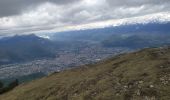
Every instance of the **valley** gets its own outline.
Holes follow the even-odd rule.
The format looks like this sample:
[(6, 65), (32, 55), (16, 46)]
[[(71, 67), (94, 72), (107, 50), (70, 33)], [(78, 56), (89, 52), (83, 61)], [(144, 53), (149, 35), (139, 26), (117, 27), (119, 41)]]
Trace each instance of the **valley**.
[(51, 74), (43, 78), (26, 83), (20, 85), (8, 92), (0, 95), (0, 100), (169, 100), (170, 98), (170, 67), (170, 47), (162, 47), (158, 48), (149, 48), (141, 50), (137, 52), (130, 53), (116, 56), (105, 60), (99, 61), (98, 63), (85, 65), (80, 67)]
[[(70, 48), (65, 48), (62, 50), (56, 50), (57, 54), (55, 58), (51, 58), (38, 60), (31, 61), (29, 62), (12, 64), (2, 65), (0, 67), (0, 79), (3, 80), (11, 78), (15, 79), (16, 78), (29, 75), (36, 73), (44, 73), (42, 74), (47, 75), (54, 72), (59, 72), (68, 69), (72, 69), (70, 68), (76, 67), (87, 64), (91, 64), (97, 62), (101, 60), (106, 59), (119, 54), (131, 52), (132, 50), (133, 49), (125, 48), (106, 48), (102, 47), (99, 45), (95, 45), (93, 46), (87, 47), (80, 50), (77, 50), (72, 47), (72, 49)], [(20, 81), (22, 81), (21, 79)]]

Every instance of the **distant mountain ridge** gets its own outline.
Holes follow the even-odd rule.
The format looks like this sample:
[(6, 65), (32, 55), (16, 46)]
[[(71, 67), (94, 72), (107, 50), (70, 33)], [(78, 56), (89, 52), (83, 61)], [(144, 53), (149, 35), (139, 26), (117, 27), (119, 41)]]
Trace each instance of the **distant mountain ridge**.
[(168, 45), (170, 44), (170, 22), (162, 23), (152, 22), (154, 23), (140, 24), (134, 24), (117, 26), (113, 27), (114, 26), (109, 27), (93, 29), (81, 30), (70, 31), (66, 32), (62, 32), (54, 34), (52, 34), (51, 39), (55, 41), (57, 40), (60, 41), (69, 41), (70, 43), (77, 40), (80, 41), (88, 41), (97, 42), (107, 47), (124, 47), (138, 49), (149, 47), (157, 47), (161, 46)]
[(54, 48), (54, 46), (52, 42), (46, 39), (42, 38), (39, 37), (33, 34), (29, 35), (16, 35), (11, 37), (7, 37), (0, 39), (0, 64), (5, 64), (19, 62), (27, 61), (41, 58), (48, 57), (55, 57)]
[(55, 33), (47, 34), (53, 40), (84, 40), (102, 40), (116, 34), (120, 35), (125, 34), (141, 34), (145, 33), (150, 34), (169, 34), (170, 32), (170, 22), (163, 23), (153, 22), (154, 23), (140, 24), (142, 23), (136, 24), (123, 25), (117, 26), (111, 26), (103, 28), (98, 28), (82, 30), (67, 31), (63, 32), (59, 32)]

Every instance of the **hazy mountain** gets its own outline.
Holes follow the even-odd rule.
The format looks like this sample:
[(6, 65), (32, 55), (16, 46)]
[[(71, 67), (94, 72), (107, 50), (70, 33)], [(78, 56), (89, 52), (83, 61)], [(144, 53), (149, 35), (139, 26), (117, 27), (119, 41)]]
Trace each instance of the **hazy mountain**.
[(170, 23), (168, 22), (160, 23), (156, 22), (152, 22), (150, 23), (145, 23), (147, 24), (142, 23), (134, 24), (128, 24), (117, 26), (113, 26), (101, 28), (91, 29), (83, 30), (69, 31), (57, 33), (53, 33), (51, 36), (51, 39), (55, 41), (64, 41), (64, 42), (68, 41), (70, 44), (75, 42), (76, 41), (80, 42), (81, 44), (81, 41), (91, 42), (100, 44), (105, 47), (125, 47), (133, 49), (139, 49), (147, 47), (157, 47), (170, 44)]
[(93, 65), (82, 66), (81, 68), (74, 69), (52, 74), (48, 76), (38, 80), (25, 84), (21, 85), (17, 87), (13, 90), (8, 93), (1, 95), (0, 99), (5, 100), (29, 100), (35, 100), (39, 99), (44, 100), (68, 100), (66, 99), (73, 100), (146, 100), (144, 99), (153, 100), (170, 100), (170, 88), (169, 84), (170, 80), (169, 81), (170, 69), (170, 48), (164, 47), (166, 48), (157, 48), (141, 50), (141, 51), (123, 55), (117, 56)]
[(88, 41), (86, 40), (95, 41), (101, 41), (106, 39), (113, 35), (119, 35), (126, 34), (124, 35), (130, 34), (139, 35), (139, 33), (142, 37), (142, 34), (156, 34), (154, 35), (160, 34), (158, 35), (166, 34), (170, 34), (170, 24), (169, 22), (165, 23), (161, 23), (153, 22), (152, 23), (142, 24), (131, 24), (116, 26), (113, 27), (113, 26), (101, 28), (88, 29), (84, 30), (68, 31), (56, 33), (52, 33), (50, 36), (52, 40), (65, 41), (83, 40)]
[(38, 37), (38, 36), (32, 34), (30, 35), (16, 35), (11, 37), (7, 37), (0, 39), (0, 64), (11, 63), (27, 61), (49, 57), (55, 57), (54, 44), (50, 41), (46, 39)]
[(142, 34), (135, 34), (119, 35), (113, 35), (108, 38), (102, 42), (103, 46), (110, 47), (122, 47), (135, 48), (133, 49), (137, 48), (136, 49), (148, 47), (157, 47), (166, 45), (170, 45), (170, 34), (165, 34), (149, 33), (151, 34), (147, 33), (148, 34), (144, 33)]

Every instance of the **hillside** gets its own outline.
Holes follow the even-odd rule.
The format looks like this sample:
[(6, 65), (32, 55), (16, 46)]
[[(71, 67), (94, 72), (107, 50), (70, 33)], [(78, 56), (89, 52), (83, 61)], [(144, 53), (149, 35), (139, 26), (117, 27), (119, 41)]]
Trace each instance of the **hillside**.
[(52, 74), (48, 76), (38, 80), (33, 81), (29, 83), (23, 84), (17, 87), (13, 90), (7, 93), (0, 96), (0, 100), (170, 100), (170, 83), (169, 85), (170, 79), (170, 48), (166, 47), (162, 48), (158, 48), (146, 49), (136, 52), (128, 54), (120, 55), (93, 65), (82, 66), (81, 68), (74, 69)]

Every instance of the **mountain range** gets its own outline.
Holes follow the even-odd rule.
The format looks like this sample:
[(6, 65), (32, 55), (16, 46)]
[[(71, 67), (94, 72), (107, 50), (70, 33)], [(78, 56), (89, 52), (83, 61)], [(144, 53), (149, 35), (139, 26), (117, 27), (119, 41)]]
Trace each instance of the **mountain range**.
[(114, 26), (109, 27), (92, 29), (85, 30), (67, 31), (58, 33), (54, 33), (50, 35), (49, 36), (51, 40), (56, 41), (67, 41), (70, 43), (74, 41), (83, 41), (94, 42), (104, 45), (102, 46), (113, 47), (125, 47), (135, 49), (150, 47), (156, 47), (164, 45), (169, 45), (170, 41), (170, 24), (169, 22), (165, 23), (158, 23), (152, 22), (154, 23), (140, 24), (133, 24), (117, 26), (113, 27)]
[(9, 37), (7, 37), (0, 39), (0, 64), (16, 63), (18, 62), (33, 61), (31, 60), (46, 58), (51, 57), (55, 57), (55, 52), (54, 48), (55, 48), (54, 44), (50, 41), (46, 39), (42, 38), (39, 37), (33, 34), (29, 35), (17, 35)]
[[(85, 47), (88, 43), (88, 45), (92, 43), (94, 46), (94, 44), (98, 45), (98, 44), (104, 47), (110, 47), (114, 48), (123, 47), (129, 48), (134, 50), (149, 47), (157, 47), (161, 46), (168, 45), (170, 44), (170, 23), (168, 22), (152, 22), (148, 23), (137, 23), (125, 24), (118, 26), (111, 26), (102, 28), (98, 28), (83, 30), (68, 31), (60, 32), (56, 33), (42, 34), (39, 36), (33, 34), (29, 35), (17, 35), (0, 39), (0, 64), (7, 64), (26, 61), (32, 61), (36, 59), (50, 58), (54, 58), (57, 54), (56, 50), (61, 49), (63, 49), (71, 47), (74, 49), (78, 48), (82, 49), (79, 47), (84, 45)], [(49, 37), (47, 38), (43, 38), (43, 36)]]

